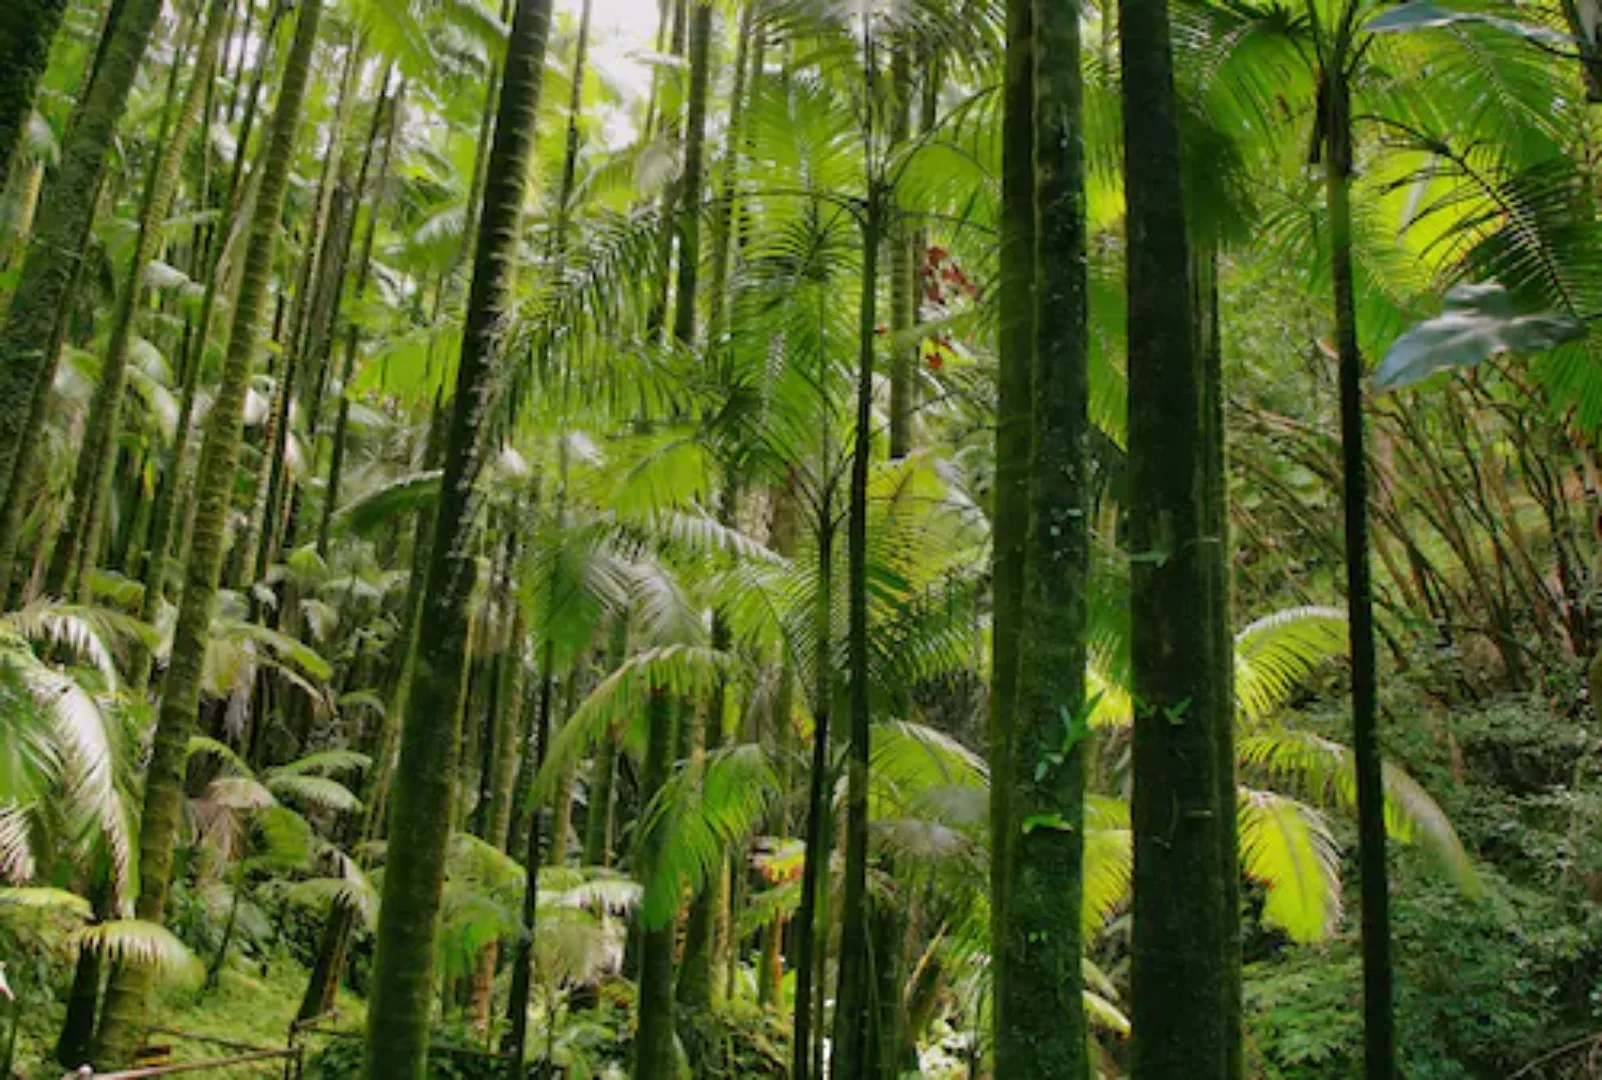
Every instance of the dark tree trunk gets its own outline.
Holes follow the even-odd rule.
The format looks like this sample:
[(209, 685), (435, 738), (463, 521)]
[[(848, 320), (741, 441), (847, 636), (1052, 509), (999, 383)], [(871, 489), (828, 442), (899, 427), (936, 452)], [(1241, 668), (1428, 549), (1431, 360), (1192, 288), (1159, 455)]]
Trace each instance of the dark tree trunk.
[[(1018, 718), (1018, 678), (1030, 505), (1029, 460), (1032, 450), (1032, 390), (1035, 341), (1034, 0), (1008, 0), (1006, 12), (1001, 233), (1000, 238), (999, 353), (992, 576), (992, 668), (988, 722), (988, 757), (993, 777), (1014, 778), (1019, 771), (1013, 744)], [(991, 896), (991, 939), (997, 943), (1010, 943), (1011, 850), (1021, 831), (1012, 808), (1013, 785), (1003, 779), (990, 784)], [(1009, 1000), (1011, 948), (1001, 947), (992, 952), (993, 1026), (1001, 1055), (1002, 1033), (1010, 1030)]]
[(1346, 77), (1354, 13), (1341, 25), (1324, 80), (1325, 185), (1330, 227), (1335, 329), (1339, 371), (1347, 593), (1353, 707), (1353, 748), (1358, 797), (1366, 1080), (1394, 1080), (1396, 1059), (1383, 779), (1379, 741), (1373, 604), (1368, 535), (1368, 491), (1362, 389), (1364, 374), (1356, 323), (1350, 198), (1353, 161), (1351, 105)]
[(1211, 601), (1215, 579), (1209, 564), (1219, 538), (1207, 535), (1215, 516), (1209, 511), (1201, 377), (1191, 316), (1192, 288), (1167, 0), (1121, 0), (1128, 237), (1131, 594), (1134, 698), (1138, 702), (1133, 739), (1134, 904), (1131, 961), (1134, 1080), (1227, 1078), (1236, 1059), (1226, 1028), (1240, 971), (1226, 965), (1234, 886), (1219, 864), (1236, 821), (1233, 793), (1225, 803), (1218, 749), (1222, 727), (1233, 724), (1233, 710), (1223, 707), (1225, 671), (1214, 653), (1221, 608)]
[(1007, 774), (991, 779), (1013, 789), (1006, 864), (1007, 899), (994, 950), (1002, 959), (998, 972), (995, 1047), (998, 1074), (1082, 1080), (1090, 1076), (1082, 990), (1082, 902), (1086, 633), (1089, 557), (1088, 516), (1088, 317), (1083, 166), (1079, 4), (1037, 3), (1034, 9), (1033, 44), (1036, 315), (1029, 355), (1016, 359), (1032, 368), (1033, 442), (1022, 634), (1030, 646), (1019, 654), (1017, 701)]
[(9, 166), (32, 114), (36, 89), (48, 63), (52, 44), (68, 7), (68, 0), (11, 0), (0, 12), (0, 192), (5, 189)]

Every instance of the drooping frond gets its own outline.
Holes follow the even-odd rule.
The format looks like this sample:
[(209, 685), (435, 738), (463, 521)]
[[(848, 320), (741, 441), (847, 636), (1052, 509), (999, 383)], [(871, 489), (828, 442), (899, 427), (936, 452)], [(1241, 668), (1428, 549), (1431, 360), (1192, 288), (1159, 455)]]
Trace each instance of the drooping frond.
[(191, 982), (197, 980), (204, 970), (200, 962), (177, 936), (163, 926), (142, 920), (127, 919), (109, 921), (84, 927), (74, 936), (79, 949), (99, 953), (112, 962), (152, 968), (162, 977), (177, 982)]
[(1235, 635), (1235, 682), (1237, 705), (1247, 721), (1260, 721), (1278, 708), (1324, 664), (1347, 651), (1347, 626), (1345, 613), (1335, 608), (1301, 607), (1276, 612), (1254, 621)]
[[(1311, 798), (1350, 811), (1356, 808), (1356, 774), (1348, 748), (1310, 732), (1269, 727), (1247, 734), (1236, 743), (1242, 765), (1267, 777), (1294, 785)], [(1400, 767), (1386, 761), (1383, 772), (1386, 822), (1388, 834), (1398, 841), (1417, 844), (1432, 854), (1455, 882), (1473, 896), (1480, 888), (1470, 859), (1447, 816), (1423, 788)]]
[(1310, 806), (1271, 792), (1241, 789), (1237, 803), (1242, 872), (1266, 886), (1267, 894), (1263, 914), (1264, 921), (1285, 931), (1296, 942), (1307, 943), (1324, 939), (1334, 930), (1340, 915), (1339, 848), (1320, 814)]

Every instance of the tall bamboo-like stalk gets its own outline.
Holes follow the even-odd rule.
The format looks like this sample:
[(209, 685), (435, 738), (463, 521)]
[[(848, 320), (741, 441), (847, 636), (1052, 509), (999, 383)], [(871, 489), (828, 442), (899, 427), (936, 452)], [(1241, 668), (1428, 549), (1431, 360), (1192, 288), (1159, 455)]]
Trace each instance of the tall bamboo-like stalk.
[(118, 440), (134, 316), (144, 298), (144, 270), (161, 248), (163, 226), (177, 191), (185, 155), (198, 123), (223, 40), (222, 32), (231, 8), (231, 0), (210, 0), (203, 35), (193, 60), (192, 76), (170, 127), (162, 131), (150, 166), (134, 250), (127, 268), (115, 310), (109, 339), (77, 464), (69, 525), (57, 539), (60, 569), (53, 568), (47, 592), (77, 594), (80, 574), (89, 567), (98, 549)]
[(408, 840), (391, 848), (385, 876), (363, 1074), (369, 1080), (422, 1080), (426, 1072), (434, 960), (445, 858), (450, 834), (456, 736), (453, 720), (461, 691), (470, 598), (474, 580), (473, 537), (481, 499), (479, 476), (485, 461), (487, 428), (499, 385), (504, 339), (519, 251), (523, 205), (534, 148), (552, 0), (519, 0), (512, 20), (476, 253), (422, 612), (429, 631), (419, 639), (395, 776), (390, 833)]
[(1228, 677), (1214, 647), (1222, 606), (1213, 603), (1212, 555), (1202, 387), (1191, 313), (1191, 268), (1167, 0), (1124, 0), (1120, 3), (1129, 245), (1128, 273), (1131, 598), (1135, 716), (1133, 747), (1134, 910), (1132, 944), (1133, 1080), (1227, 1078), (1238, 1055), (1228, 1044), (1226, 1024), (1241, 973), (1226, 962), (1234, 889), (1220, 862), (1236, 819), (1233, 797), (1225, 801), (1217, 749), (1221, 726), (1234, 723), (1219, 683)]
[(0, 335), (0, 492), (6, 492), (7, 513), (0, 517), (0, 597), (8, 591), (21, 521), (22, 500), (13, 489), (28, 481), (38, 440), (28, 435), (45, 403), (41, 390), (53, 380), (61, 344), (65, 310), (79, 274), (80, 255), (92, 224), (109, 153), (162, 6), (162, 0), (122, 0), (104, 35), (90, 82), (72, 116), (62, 149), (60, 167), (43, 194), (29, 250)]
[[(358, 198), (369, 191), (368, 182), (372, 145), (382, 127), (383, 141), (376, 178), (371, 185), (371, 198), (366, 227), (357, 261), (355, 296), (358, 303), (367, 297), (371, 283), (373, 255), (379, 218), (387, 188), (399, 116), (404, 102), (404, 83), (389, 92), (391, 72), (387, 71), (379, 86), (386, 96), (380, 98), (358, 180)], [(333, 518), (340, 494), (349, 425), (350, 401), (347, 391), (354, 372), (361, 339), (360, 324), (352, 318), (344, 329), (343, 358), (338, 386), (340, 391), (331, 443), (329, 470), (316, 537), (317, 552), (326, 559), (329, 548)]]
[[(700, 225), (705, 169), (706, 118), (710, 88), (712, 5), (704, 0), (692, 0), (688, 29), (689, 93), (685, 132), (684, 170), (681, 174), (677, 212), (678, 266), (673, 333), (677, 342), (692, 349), (698, 337), (697, 316), (701, 259)], [(682, 1008), (681, 1036), (692, 1070), (699, 1074), (706, 1051), (694, 1028), (697, 1015), (709, 1007), (712, 999), (712, 969), (716, 890), (710, 880), (692, 901), (687, 915), (684, 950), (677, 978), (675, 1008)], [(660, 958), (642, 950), (642, 983), (647, 976), (643, 968), (664, 963), (672, 973), (672, 951)], [(686, 737), (697, 721), (689, 714), (682, 718)], [(707, 716), (702, 730), (723, 722), (721, 716)]]
[[(879, 255), (884, 238), (886, 191), (882, 178), (871, 174), (861, 223), (862, 245), (861, 289), (858, 310), (858, 365), (847, 528), (847, 566), (849, 715), (844, 879), (839, 970), (831, 1062), (832, 1080), (867, 1080), (873, 1063), (869, 1060), (868, 1043), (872, 957), (869, 931), (870, 917), (867, 889), (870, 722), (868, 592), (868, 483), (872, 453), (872, 411)], [(871, 44), (868, 68), (870, 85), (875, 78)]]
[(1347, 3), (1323, 58), (1323, 163), (1330, 236), (1336, 349), (1339, 369), (1346, 573), (1353, 721), (1353, 755), (1357, 781), (1364, 997), (1365, 1080), (1393, 1080), (1396, 1074), (1396, 1039), (1394, 1018), (1383, 776), (1379, 743), (1373, 601), (1369, 550), (1368, 493), (1362, 386), (1364, 375), (1355, 310), (1351, 192), (1353, 169), (1352, 119), (1348, 70), (1355, 58), (1353, 44), (1359, 5)]
[[(159, 923), (163, 918), (183, 808), (183, 770), (198, 709), (212, 609), (226, 551), (226, 529), (242, 432), (243, 407), (269, 299), (269, 286), (306, 89), (310, 80), (322, 11), (321, 0), (304, 0), (299, 11), (295, 37), (271, 127), (224, 367), (207, 422), (196, 483), (196, 510), (191, 547), (150, 763), (147, 769), (140, 837), (140, 896), (135, 910), (140, 918)], [(121, 965), (112, 976), (96, 1046), (97, 1064), (119, 1064), (129, 1060), (142, 1023), (148, 1018), (154, 973), (150, 968)]]

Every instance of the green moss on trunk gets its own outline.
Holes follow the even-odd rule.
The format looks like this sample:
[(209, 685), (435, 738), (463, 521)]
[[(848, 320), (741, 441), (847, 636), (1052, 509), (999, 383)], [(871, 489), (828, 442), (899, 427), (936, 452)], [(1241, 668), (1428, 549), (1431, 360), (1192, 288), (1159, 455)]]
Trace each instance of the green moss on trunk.
[[(43, 194), (32, 240), (0, 336), (0, 490), (11, 490), (17, 480), (27, 480), (39, 439), (28, 436), (30, 418), (43, 403), (37, 389), (51, 384), (59, 354), (61, 313), (69, 303), (79, 271), (80, 255), (92, 224), (109, 153), (162, 6), (161, 0), (124, 0), (104, 36), (92, 79), (73, 113), (62, 148), (60, 167)], [(11, 513), (0, 518), (0, 554), (8, 565), (15, 550), (21, 514)], [(8, 66), (0, 68), (0, 80), (9, 80), (13, 74)]]
[(1131, 597), (1135, 718), (1133, 745), (1134, 900), (1131, 965), (1134, 1080), (1207, 1080), (1226, 1077), (1237, 1054), (1227, 1043), (1225, 1024), (1241, 973), (1226, 963), (1234, 875), (1219, 864), (1236, 821), (1232, 791), (1226, 802), (1218, 750), (1221, 726), (1233, 724), (1233, 711), (1223, 704), (1228, 669), (1215, 654), (1221, 606), (1211, 603), (1215, 582), (1210, 566), (1217, 545), (1209, 503), (1201, 378), (1191, 313), (1192, 285), (1167, 0), (1121, 0), (1121, 12), (1128, 218), (1128, 272)]
[(1017, 703), (1010, 740), (1009, 772), (1002, 781), (1013, 789), (1007, 857), (1007, 898), (994, 949), (1003, 958), (997, 982), (996, 1066), (998, 1074), (1076, 1080), (1089, 1077), (1081, 972), (1084, 797), (1086, 614), (1089, 569), (1088, 504), (1088, 317), (1078, 4), (1036, 3), (1033, 22), (1033, 87), (1036, 313), (1030, 363), (1033, 403), (1028, 532), (1021, 634), (1031, 645), (1019, 655)]
[(68, 6), (67, 0), (10, 0), (0, 11), (0, 75), (0, 191), (4, 191), (8, 176), (8, 167), (29, 121), (38, 84), (48, 63), (52, 44)]
[(473, 537), (480, 504), (479, 476), (486, 459), (488, 426), (499, 383), (499, 365), (516, 266), (529, 167), (533, 154), (551, 13), (551, 0), (520, 0), (514, 13), (492, 147), (443, 472), (421, 623), (430, 630), (419, 638), (395, 777), (389, 836), (405, 840), (390, 847), (379, 926), (363, 1075), (370, 1080), (424, 1080), (434, 979), (433, 963), (449, 834), (456, 748), (456, 726), (474, 575)]
[[(223, 373), (209, 414), (196, 482), (196, 510), (171, 656), (148, 769), (140, 836), (140, 894), (135, 913), (144, 920), (162, 922), (183, 808), (183, 774), (188, 744), (196, 719), (213, 604), (226, 552), (226, 529), (241, 438), (243, 408), (269, 297), (269, 284), (281, 226), (281, 210), (290, 175), (306, 86), (309, 82), (322, 11), (321, 0), (305, 0), (300, 9), (295, 38), (271, 128)], [(123, 965), (114, 972), (106, 997), (105, 1014), (97, 1039), (97, 1065), (118, 1065), (129, 1060), (141, 1024), (147, 1022), (154, 976), (151, 970)]]

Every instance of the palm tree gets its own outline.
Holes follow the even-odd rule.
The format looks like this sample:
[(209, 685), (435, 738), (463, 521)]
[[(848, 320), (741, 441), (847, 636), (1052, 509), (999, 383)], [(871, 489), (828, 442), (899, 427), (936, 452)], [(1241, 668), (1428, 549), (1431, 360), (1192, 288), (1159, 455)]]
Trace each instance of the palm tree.
[(163, 226), (174, 198), (188, 145), (198, 122), (221, 47), (230, 6), (227, 0), (210, 0), (202, 38), (194, 56), (192, 77), (170, 126), (158, 133), (139, 218), (137, 239), (124, 277), (74, 480), (70, 520), (57, 540), (58, 547), (46, 587), (48, 593), (77, 594), (80, 576), (97, 553), (119, 432), (134, 317), (143, 297), (146, 267), (160, 248)]
[(61, 166), (43, 196), (22, 275), (0, 331), (0, 463), (0, 487), (5, 509), (0, 514), (0, 585), (9, 584), (24, 496), (11, 490), (30, 480), (34, 449), (42, 418), (44, 393), (53, 379), (64, 328), (65, 314), (79, 274), (79, 254), (87, 240), (100, 196), (106, 161), (162, 6), (162, 0), (129, 0), (117, 5), (105, 32), (91, 78), (73, 114), (62, 149)]
[(1034, 124), (1033, 199), (1036, 287), (1032, 337), (1014, 340), (1029, 351), (1004, 363), (1031, 364), (1034, 441), (1029, 480), (1029, 526), (1021, 632), (1032, 645), (1019, 656), (1017, 703), (1001, 782), (1012, 790), (1005, 844), (991, 871), (1005, 882), (1004, 904), (995, 921), (995, 1057), (997, 1070), (1009, 1074), (1082, 1079), (1088, 1075), (1081, 967), (1080, 895), (1083, 891), (1086, 616), (1089, 568), (1087, 414), (1088, 294), (1083, 170), (1080, 11), (1077, 5), (1036, 4), (1031, 35), (1022, 46), (1033, 69), (1034, 92), (1026, 122)]
[[(285, 70), (265, 152), (224, 370), (209, 416), (196, 479), (196, 507), (182, 596), (156, 730), (153, 758), (147, 771), (141, 829), (139, 915), (159, 924), (164, 911), (181, 808), (183, 761), (198, 708), (207, 636), (226, 549), (226, 528), (241, 436), (241, 416), (265, 314), (285, 192), (288, 186), (303, 101), (310, 76), (322, 11), (321, 0), (307, 0), (299, 10), (294, 41)], [(98, 1064), (127, 1062), (149, 1003), (150, 980), (137, 969), (121, 968), (113, 973), (95, 1046)]]
[(551, 10), (550, 0), (519, 0), (514, 13), (486, 182), (471, 294), (469, 299), (428, 570), (420, 611), (429, 633), (420, 640), (400, 740), (389, 832), (408, 839), (386, 868), (363, 1074), (373, 1080), (421, 1080), (426, 1066), (432, 984), (433, 947), (438, 928), (441, 870), (449, 837), (456, 741), (454, 718), (461, 692), (468, 605), (473, 586), (472, 538), (480, 500), (477, 482), (486, 457), (487, 425), (501, 377), (508, 305), (517, 262), (523, 205), (538, 116)]
[(1209, 602), (1208, 548), (1223, 542), (1207, 530), (1218, 518), (1208, 510), (1203, 479), (1202, 385), (1191, 320), (1191, 273), (1168, 5), (1166, 0), (1121, 0), (1120, 13), (1128, 237), (1128, 324), (1131, 587), (1134, 693), (1138, 703), (1133, 742), (1134, 905), (1131, 956), (1133, 1043), (1132, 1074), (1137, 1080), (1189, 1077), (1229, 1080), (1239, 1068), (1229, 1018), (1240, 974), (1225, 948), (1237, 921), (1231, 876), (1221, 864), (1235, 823), (1219, 773), (1227, 759), (1218, 746), (1232, 736), (1231, 716), (1219, 708), (1228, 669), (1210, 646), (1222, 608)]

